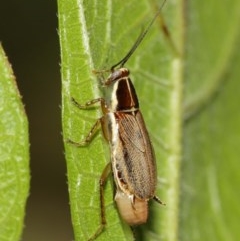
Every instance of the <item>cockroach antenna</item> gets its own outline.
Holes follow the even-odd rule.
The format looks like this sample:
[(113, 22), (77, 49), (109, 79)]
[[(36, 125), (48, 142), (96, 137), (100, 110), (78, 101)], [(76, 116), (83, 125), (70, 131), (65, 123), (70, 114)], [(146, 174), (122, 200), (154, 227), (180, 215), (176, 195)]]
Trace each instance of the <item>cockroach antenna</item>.
[(111, 71), (113, 72), (115, 68), (115, 66), (116, 68), (119, 64), (121, 69), (124, 65), (129, 59), (135, 51), (140, 44), (144, 38), (155, 21), (158, 16), (161, 12), (163, 7), (165, 4), (167, 0), (164, 0), (159, 9), (156, 13), (152, 20), (150, 22), (145, 30), (141, 33), (132, 47), (129, 51), (125, 56), (125, 57), (111, 67)]

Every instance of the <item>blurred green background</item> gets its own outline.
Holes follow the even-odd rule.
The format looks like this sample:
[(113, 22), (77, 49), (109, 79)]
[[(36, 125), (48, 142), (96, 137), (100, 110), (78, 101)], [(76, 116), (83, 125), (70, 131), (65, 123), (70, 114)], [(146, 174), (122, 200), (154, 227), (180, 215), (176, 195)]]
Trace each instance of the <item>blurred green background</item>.
[[(183, 190), (180, 222), (182, 223), (180, 234), (184, 238), (189, 235), (195, 235), (196, 240), (200, 240), (204, 234), (210, 239), (221, 237), (224, 241), (225, 229), (230, 237), (237, 237), (239, 230), (235, 222), (239, 213), (239, 206), (237, 202), (239, 196), (238, 187), (239, 176), (237, 167), (239, 154), (238, 142), (239, 138), (238, 126), (239, 114), (237, 107), (239, 103), (239, 80), (238, 64), (239, 58), (238, 41), (233, 49), (235, 58), (227, 59), (228, 54), (231, 50), (231, 39), (239, 20), (234, 20), (229, 13), (225, 14), (226, 20), (221, 18), (221, 12), (217, 8), (234, 12), (238, 5), (237, 1), (223, 1), (218, 4), (214, 1), (206, 2), (191, 0), (188, 6), (188, 31), (188, 57), (186, 81), (189, 87), (186, 92), (188, 103), (196, 104), (194, 100), (196, 92), (205, 93), (202, 88), (204, 81), (211, 84), (214, 71), (222, 71), (219, 78), (223, 79), (216, 90), (221, 90), (215, 100), (217, 104), (216, 113), (213, 105), (198, 119), (193, 119), (193, 128), (189, 121), (184, 131), (185, 145), (189, 149), (184, 149), (185, 161), (183, 165), (181, 186)], [(73, 240), (67, 188), (66, 170), (61, 132), (61, 111), (60, 106), (61, 98), (59, 41), (57, 31), (57, 1), (36, 0), (32, 1), (28, 0), (24, 1), (11, 0), (2, 2), (0, 6), (0, 40), (12, 66), (16, 77), (17, 83), (25, 105), (30, 127), (31, 157), (31, 190), (27, 205), (25, 224), (22, 241), (62, 241)], [(211, 189), (206, 191), (205, 185), (206, 173), (210, 176), (212, 169), (207, 169), (208, 162), (216, 167), (217, 183), (225, 193), (219, 197), (224, 197), (222, 204), (224, 208), (218, 213), (210, 212), (212, 207)], [(215, 64), (225, 60), (230, 62), (224, 65), (225, 71)], [(225, 150), (221, 145), (226, 145), (226, 153), (234, 153), (226, 158), (220, 151)], [(218, 88), (224, 81), (226, 77), (228, 85)], [(196, 14), (192, 9), (198, 9), (201, 14)], [(227, 90), (225, 98), (221, 93)], [(233, 105), (232, 109), (225, 108), (225, 103), (227, 107)], [(202, 135), (195, 135), (197, 130)], [(226, 57), (221, 51), (226, 51)], [(231, 125), (233, 132), (229, 131)], [(234, 120), (234, 126), (230, 121)], [(229, 40), (225, 37), (231, 36)], [(225, 239), (227, 241), (235, 239)]]
[(23, 1), (11, 0), (1, 2), (0, 11), (0, 40), (12, 66), (28, 117), (30, 130), (31, 156), (31, 186), (30, 195), (27, 204), (27, 212), (22, 240), (27, 241), (48, 241), (53, 240), (64, 241), (73, 239), (68, 201), (68, 197), (66, 175), (66, 168), (63, 153), (64, 153), (61, 135), (60, 108), (60, 95), (61, 91), (60, 78), (60, 64), (59, 43), (57, 31), (57, 1), (37, 0), (32, 1), (28, 0)]

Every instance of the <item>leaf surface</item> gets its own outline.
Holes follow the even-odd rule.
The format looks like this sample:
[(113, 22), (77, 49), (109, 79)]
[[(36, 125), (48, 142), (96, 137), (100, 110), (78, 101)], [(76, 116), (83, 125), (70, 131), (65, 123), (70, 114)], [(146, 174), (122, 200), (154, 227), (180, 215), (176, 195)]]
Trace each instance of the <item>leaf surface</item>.
[[(171, 41), (163, 34), (161, 17), (156, 21), (139, 47), (125, 66), (130, 69), (132, 78), (139, 98), (141, 109), (155, 149), (158, 169), (158, 187), (156, 193), (167, 205), (163, 208), (150, 200), (150, 214), (148, 223), (138, 228), (136, 232), (137, 240), (179, 240), (197, 240), (203, 237), (212, 241), (217, 233), (212, 231), (212, 236), (205, 232), (213, 221), (204, 214), (208, 212), (212, 204), (212, 192), (205, 192), (207, 176), (209, 177), (209, 190), (214, 191), (220, 177), (214, 178), (219, 168), (209, 153), (212, 149), (213, 143), (223, 141), (219, 146), (225, 146), (225, 138), (219, 138), (223, 133), (226, 122), (221, 123), (218, 115), (225, 116), (225, 111), (236, 106), (238, 95), (231, 95), (232, 103), (228, 97), (233, 87), (229, 87), (229, 93), (221, 86), (226, 83), (236, 83), (237, 71), (232, 81), (227, 81), (237, 58), (234, 54), (237, 50), (239, 15), (239, 3), (235, 0), (218, 2), (211, 0), (206, 5), (200, 1), (179, 1), (169, 0), (161, 11), (170, 32)], [(108, 70), (128, 52), (142, 30), (151, 19), (158, 8), (156, 1), (138, 1), (134, 0), (126, 2), (112, 1), (73, 1), (59, 0), (59, 23), (62, 63), (63, 128), (64, 140), (82, 141), (89, 132), (93, 124), (102, 114), (98, 108), (90, 108), (90, 110), (80, 110), (71, 103), (72, 96), (81, 104), (103, 95), (98, 77), (91, 70)], [(99, 178), (105, 166), (109, 161), (108, 147), (100, 131), (87, 147), (81, 148), (65, 143), (72, 217), (76, 240), (87, 240), (96, 230), (100, 222), (99, 191)], [(108, 181), (105, 192), (107, 226), (105, 230), (97, 240), (134, 240), (129, 228), (119, 217), (113, 199), (113, 188)], [(232, 153), (227, 159), (231, 160), (234, 167), (237, 154), (233, 154), (230, 140), (231, 134), (229, 133), (227, 153)], [(218, 105), (219, 112), (213, 120), (212, 116), (212, 107)], [(217, 229), (226, 229), (225, 223), (218, 220)], [(227, 95), (217, 105), (220, 91)], [(218, 202), (222, 203), (223, 197), (214, 195)], [(235, 124), (231, 128), (237, 130), (237, 121), (230, 120)], [(229, 180), (223, 180), (226, 191)], [(231, 16), (227, 13), (227, 9), (232, 12)], [(106, 78), (108, 73), (101, 74)], [(239, 141), (236, 133), (235, 140)], [(215, 190), (222, 190), (220, 186)], [(206, 208), (206, 212), (201, 211)]]
[(0, 46), (0, 134), (0, 212), (0, 240), (5, 241), (12, 241), (19, 240), (22, 232), (24, 222), (26, 200), (28, 196), (30, 176), (29, 165), (29, 148), (28, 127), (28, 123), (20, 95), (18, 91), (11, 67), (6, 57), (1, 45)]

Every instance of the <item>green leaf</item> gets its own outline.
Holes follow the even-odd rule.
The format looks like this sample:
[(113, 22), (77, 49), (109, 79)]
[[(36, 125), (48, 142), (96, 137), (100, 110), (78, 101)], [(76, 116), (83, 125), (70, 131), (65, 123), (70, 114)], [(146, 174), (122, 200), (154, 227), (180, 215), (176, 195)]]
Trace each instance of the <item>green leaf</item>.
[[(131, 77), (135, 84), (143, 114), (155, 148), (158, 170), (158, 182), (157, 195), (167, 204), (164, 208), (150, 201), (150, 214), (148, 223), (137, 229), (137, 240), (178, 240), (180, 235), (181, 240), (233, 240), (238, 235), (235, 220), (230, 213), (240, 213), (236, 203), (238, 191), (234, 189), (238, 180), (236, 163), (238, 152), (235, 148), (239, 141), (238, 133), (239, 113), (237, 109), (238, 99), (237, 88), (238, 71), (237, 66), (238, 56), (234, 56), (238, 51), (239, 4), (237, 0), (219, 2), (211, 0), (206, 5), (201, 1), (180, 1), (168, 0), (162, 11), (171, 34), (172, 43), (163, 33), (160, 18), (152, 27), (144, 40), (125, 66), (131, 70)], [(107, 70), (127, 53), (137, 38), (143, 26), (147, 25), (157, 10), (155, 1), (136, 0), (121, 2), (116, 0), (100, 1), (76, 1), (58, 0), (59, 12), (59, 26), (62, 62), (63, 132), (65, 140), (82, 141), (98, 117), (102, 116), (100, 109), (79, 110), (70, 102), (73, 96), (80, 104), (103, 95), (97, 76), (93, 75), (92, 70)], [(76, 240), (87, 240), (96, 230), (100, 222), (99, 189), (98, 179), (109, 160), (108, 148), (101, 133), (97, 135), (88, 147), (78, 148), (65, 142), (72, 217)], [(97, 240), (132, 240), (133, 238), (128, 226), (120, 220), (113, 199), (112, 185), (108, 182), (105, 192), (107, 226)], [(232, 180), (222, 177), (227, 171), (235, 176)], [(233, 205), (228, 206), (230, 192)]]
[(25, 207), (29, 189), (30, 174), (29, 169), (29, 152), (28, 129), (28, 124), (26, 116), (11, 68), (5, 55), (1, 45), (0, 46), (0, 134), (0, 212), (0, 241), (16, 241), (20, 239), (24, 223)]
[[(82, 140), (88, 133), (97, 118), (102, 115), (97, 109), (86, 110), (79, 110), (71, 103), (71, 96), (81, 103), (101, 96), (98, 79), (92, 72), (93, 69), (108, 69), (126, 54), (136, 40), (142, 28), (151, 20), (157, 9), (153, 3), (149, 4), (144, 1), (132, 1), (123, 4), (117, 1), (70, 1), (58, 0), (59, 12), (59, 27), (61, 47), (62, 65), (63, 130), (64, 140), (69, 139), (76, 141)], [(167, 208), (151, 202), (150, 218), (148, 225), (142, 225), (144, 232), (140, 232), (142, 239), (145, 235), (147, 240), (155, 240), (158, 235), (170, 240), (176, 239), (176, 232), (178, 220), (178, 183), (180, 152), (181, 116), (182, 64), (181, 60), (172, 50), (169, 42), (164, 39), (160, 25), (160, 19), (156, 24), (152, 27), (147, 36), (137, 50), (135, 54), (126, 65), (132, 71), (132, 78), (136, 86), (145, 119), (154, 142), (159, 170), (159, 183), (157, 192), (158, 196), (167, 203)], [(106, 144), (101, 135), (97, 135), (87, 148), (78, 148), (65, 142), (71, 210), (76, 240), (87, 240), (96, 230), (100, 222), (99, 189), (98, 181), (103, 169), (109, 160), (109, 155)], [(104, 232), (99, 236), (97, 240), (134, 240), (130, 228), (120, 220), (113, 202), (113, 195), (112, 186), (108, 183), (105, 192), (107, 226)], [(178, 48), (182, 52), (182, 29), (181, 8), (176, 8), (169, 2), (164, 9), (164, 14), (172, 16), (172, 21), (176, 24), (174, 37), (178, 36)]]

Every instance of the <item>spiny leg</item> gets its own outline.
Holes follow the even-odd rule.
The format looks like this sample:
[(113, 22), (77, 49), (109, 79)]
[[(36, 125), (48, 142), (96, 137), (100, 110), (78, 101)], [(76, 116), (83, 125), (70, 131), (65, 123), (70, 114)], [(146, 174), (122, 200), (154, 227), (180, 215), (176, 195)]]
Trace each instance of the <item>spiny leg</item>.
[(106, 224), (105, 209), (104, 192), (104, 187), (108, 177), (111, 172), (111, 163), (109, 162), (105, 167), (102, 173), (99, 181), (100, 191), (100, 200), (101, 218), (101, 222), (97, 230), (94, 234), (88, 241), (91, 241), (96, 239), (98, 235), (100, 235), (102, 232)]
[(78, 102), (72, 97), (71, 99), (74, 105), (80, 109), (86, 109), (91, 106), (95, 104), (100, 102), (102, 111), (103, 113), (104, 114), (108, 112), (109, 112), (107, 106), (106, 102), (104, 98), (97, 98), (89, 101), (83, 104), (81, 104)]
[(96, 132), (98, 131), (101, 123), (101, 118), (99, 118), (92, 127), (89, 133), (88, 134), (82, 141), (78, 142), (73, 141), (69, 139), (68, 138), (67, 142), (74, 145), (78, 147), (80, 147), (88, 145), (91, 141)]
[[(85, 146), (89, 144), (96, 133), (99, 130), (101, 122), (102, 122), (102, 117), (98, 119), (92, 127), (88, 134), (82, 141), (78, 142), (73, 141), (69, 139), (68, 138), (67, 142), (79, 147)], [(89, 101), (84, 104), (82, 104), (78, 103), (72, 96), (72, 101), (74, 105), (80, 109), (85, 109), (95, 104), (100, 102), (102, 111), (104, 114), (108, 112), (108, 109), (105, 101), (103, 98), (99, 98), (95, 99)]]
[(105, 102), (103, 98), (97, 98), (89, 101), (83, 104), (81, 104), (78, 102), (72, 97), (71, 99), (74, 105), (80, 109), (85, 109), (95, 104), (101, 102), (99, 103)]

